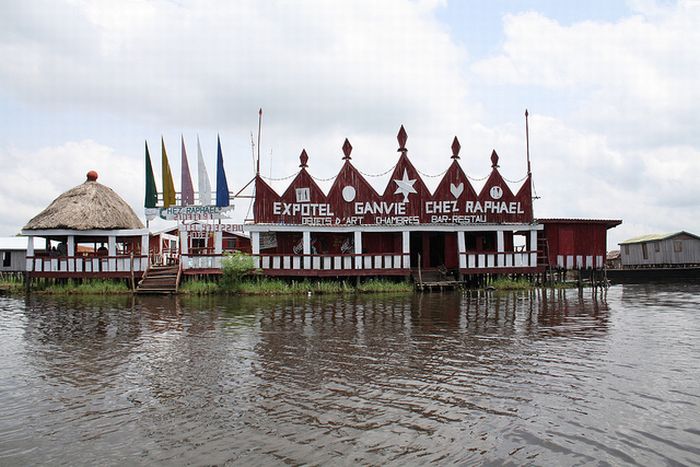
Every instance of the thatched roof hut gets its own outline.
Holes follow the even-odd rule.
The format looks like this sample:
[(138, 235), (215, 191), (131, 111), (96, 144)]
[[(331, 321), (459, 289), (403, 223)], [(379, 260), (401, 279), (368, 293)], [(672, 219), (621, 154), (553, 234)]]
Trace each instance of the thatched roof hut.
[(145, 227), (133, 210), (118, 194), (108, 187), (97, 182), (97, 172), (90, 171), (85, 182), (67, 191), (59, 196), (45, 209), (29, 221), (23, 230), (40, 230), (59, 229), (83, 231), (96, 230), (141, 229)]

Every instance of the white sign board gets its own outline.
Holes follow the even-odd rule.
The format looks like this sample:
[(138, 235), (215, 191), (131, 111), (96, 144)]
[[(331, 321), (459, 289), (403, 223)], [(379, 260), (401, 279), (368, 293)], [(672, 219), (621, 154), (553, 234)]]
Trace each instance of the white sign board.
[(219, 207), (219, 206), (173, 206), (166, 208), (145, 208), (145, 215), (147, 220), (152, 220), (158, 217), (165, 220), (185, 221), (210, 220), (224, 219), (230, 217), (230, 213), (234, 210), (234, 206)]

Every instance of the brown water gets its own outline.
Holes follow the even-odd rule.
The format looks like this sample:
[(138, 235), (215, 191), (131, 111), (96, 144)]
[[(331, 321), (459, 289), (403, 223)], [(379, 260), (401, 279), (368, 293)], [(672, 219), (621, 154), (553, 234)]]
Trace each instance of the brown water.
[(700, 284), (614, 286), (604, 298), (577, 291), (480, 295), (458, 293), (337, 298), (235, 299), (116, 298), (102, 299), (33, 297), (29, 299), (0, 298), (0, 465), (324, 464), (380, 464), (641, 465), (700, 464)]

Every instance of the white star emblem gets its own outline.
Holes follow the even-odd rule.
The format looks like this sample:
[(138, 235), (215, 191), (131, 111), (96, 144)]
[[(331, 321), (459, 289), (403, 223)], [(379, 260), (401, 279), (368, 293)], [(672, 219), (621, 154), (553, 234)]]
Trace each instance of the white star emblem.
[(394, 194), (403, 194), (404, 198), (403, 202), (408, 202), (408, 195), (412, 193), (417, 194), (417, 192), (413, 186), (417, 179), (408, 179), (407, 171), (408, 170), (404, 169), (403, 179), (400, 180), (396, 179), (392, 180), (397, 184), (397, 188)]

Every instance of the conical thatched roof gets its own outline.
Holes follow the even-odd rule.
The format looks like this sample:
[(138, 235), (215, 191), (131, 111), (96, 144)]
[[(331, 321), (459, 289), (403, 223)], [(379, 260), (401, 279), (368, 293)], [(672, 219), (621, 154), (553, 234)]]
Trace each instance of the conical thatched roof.
[(45, 209), (27, 223), (22, 230), (41, 230), (56, 229), (79, 230), (108, 230), (131, 229), (143, 229), (144, 225), (136, 215), (130, 206), (116, 193), (108, 187), (97, 182), (97, 173), (90, 171), (86, 182), (67, 191), (59, 196)]

